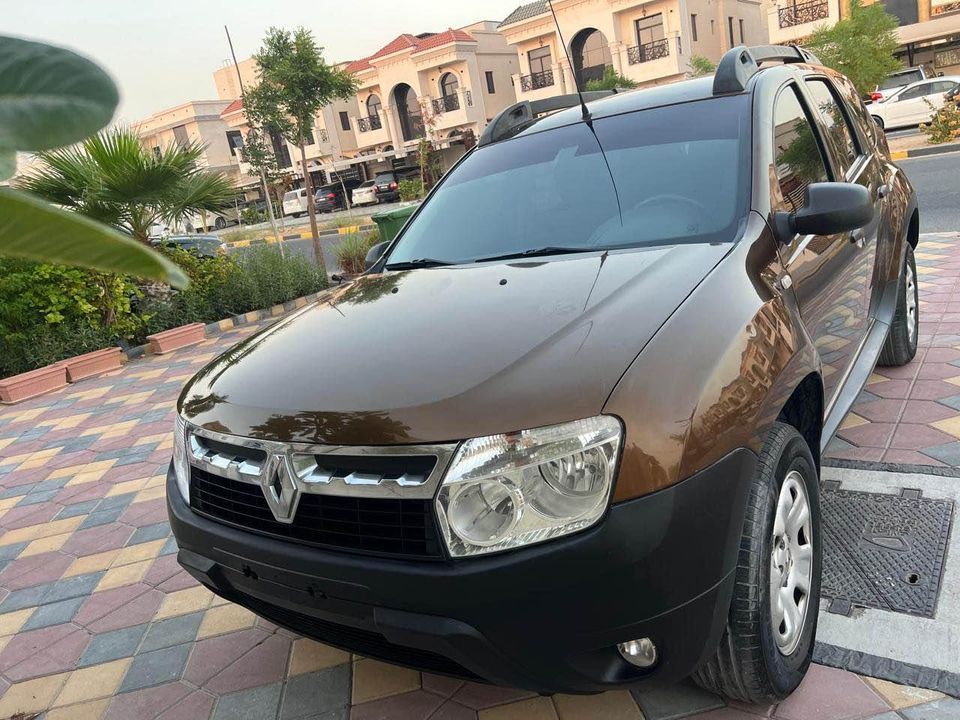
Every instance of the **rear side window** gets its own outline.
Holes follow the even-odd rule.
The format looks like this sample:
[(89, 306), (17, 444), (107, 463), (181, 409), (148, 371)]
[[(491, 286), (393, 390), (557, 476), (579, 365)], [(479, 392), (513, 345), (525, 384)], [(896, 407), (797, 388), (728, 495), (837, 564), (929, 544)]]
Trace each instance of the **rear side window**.
[(775, 206), (794, 213), (803, 206), (805, 190), (809, 184), (828, 181), (829, 177), (816, 134), (799, 100), (794, 87), (790, 86), (780, 93), (777, 99), (774, 112), (774, 141), (776, 173), (780, 198), (775, 198)]
[(855, 161), (859, 154), (853, 130), (849, 125), (849, 121), (833, 89), (825, 79), (811, 79), (806, 81), (806, 85), (811, 94), (826, 132), (826, 141), (830, 151), (837, 163), (841, 175), (845, 175)]
[(880, 88), (882, 90), (900, 87), (917, 81), (924, 80), (921, 70), (913, 70), (908, 72), (899, 73), (889, 76), (881, 83)]
[(289, 201), (296, 200), (298, 196), (298, 194), (296, 191), (292, 191), (287, 193), (284, 195), (284, 201)]

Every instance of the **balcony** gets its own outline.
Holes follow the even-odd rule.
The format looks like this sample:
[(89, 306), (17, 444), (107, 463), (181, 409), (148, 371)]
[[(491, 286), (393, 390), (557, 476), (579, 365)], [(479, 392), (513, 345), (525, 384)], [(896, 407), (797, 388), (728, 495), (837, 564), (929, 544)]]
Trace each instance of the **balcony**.
[(549, 87), (554, 85), (554, 74), (552, 70), (546, 70), (544, 71), (520, 76), (521, 89), (527, 92), (544, 88)]
[(643, 63), (658, 59), (669, 57), (669, 38), (663, 38), (658, 40), (627, 48), (628, 64), (633, 65)]
[(799, 25), (829, 18), (829, 4), (827, 0), (812, 0), (814, 1), (790, 5), (778, 8), (779, 28), (784, 29)]
[(432, 108), (434, 113), (439, 115), (440, 114), (457, 110), (460, 108), (459, 97), (455, 94), (445, 95), (432, 100)]
[(373, 115), (371, 116), (357, 118), (357, 128), (360, 133), (363, 133), (382, 129), (382, 121), (378, 115)]

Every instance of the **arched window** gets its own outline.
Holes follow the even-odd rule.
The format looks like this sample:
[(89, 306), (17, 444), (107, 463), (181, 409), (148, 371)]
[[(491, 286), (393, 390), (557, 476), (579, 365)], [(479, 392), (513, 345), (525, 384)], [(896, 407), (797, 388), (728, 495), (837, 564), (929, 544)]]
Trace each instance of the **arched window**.
[(367, 113), (369, 117), (377, 117), (381, 111), (382, 105), (379, 96), (372, 94), (367, 98), (366, 103)]
[(453, 72), (448, 72), (443, 75), (440, 80), (440, 84), (441, 94), (446, 97), (455, 95), (459, 84), (457, 76)]

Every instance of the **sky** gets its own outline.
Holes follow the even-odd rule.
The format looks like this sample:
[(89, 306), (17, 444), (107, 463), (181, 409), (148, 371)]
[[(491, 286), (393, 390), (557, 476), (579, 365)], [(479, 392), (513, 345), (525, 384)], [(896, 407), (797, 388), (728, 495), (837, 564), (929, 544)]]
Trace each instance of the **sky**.
[(0, 34), (25, 37), (71, 48), (97, 61), (112, 74), (121, 91), (121, 101), (115, 120), (130, 124), (158, 111), (189, 100), (217, 99), (212, 73), (230, 57), (223, 26), (228, 25), (239, 61), (257, 51), (265, 31), (272, 25), (291, 29), (301, 25), (312, 31), (330, 63), (367, 56), (402, 32), (418, 33), (459, 27), (480, 20), (501, 20), (523, 0), (481, 0), (477, 2), (445, 0), (253, 0), (0, 0)]

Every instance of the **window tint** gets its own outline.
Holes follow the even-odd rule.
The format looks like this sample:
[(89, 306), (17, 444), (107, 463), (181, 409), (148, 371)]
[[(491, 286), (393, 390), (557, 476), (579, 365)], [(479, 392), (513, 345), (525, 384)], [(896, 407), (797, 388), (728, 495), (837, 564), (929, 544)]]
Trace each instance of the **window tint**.
[(936, 92), (933, 88), (934, 83), (923, 83), (903, 91), (899, 96), (899, 100), (915, 99)]
[(594, 119), (595, 136), (583, 122), (521, 136), (476, 150), (448, 174), (403, 233), (388, 261), (394, 263), (423, 257), (460, 262), (547, 246), (613, 248), (680, 242), (728, 242), (734, 240), (749, 197), (749, 96), (733, 96)]
[(786, 88), (778, 97), (774, 112), (774, 141), (776, 172), (781, 197), (775, 205), (792, 212), (803, 207), (805, 189), (809, 184), (828, 181), (829, 177), (815, 133), (799, 101), (794, 87)]
[(818, 79), (813, 79), (805, 82), (812, 96), (826, 131), (826, 141), (830, 152), (837, 162), (841, 175), (845, 175), (859, 154), (854, 137), (854, 132), (850, 126), (847, 116), (831, 87), (826, 80)]

